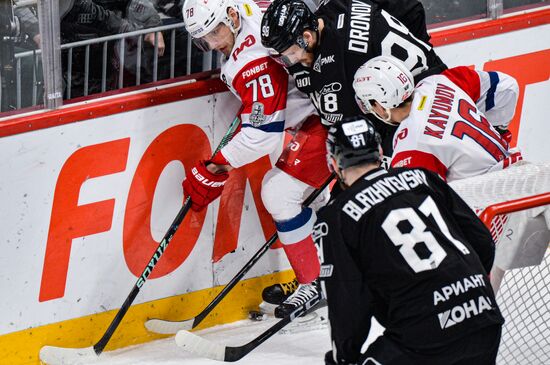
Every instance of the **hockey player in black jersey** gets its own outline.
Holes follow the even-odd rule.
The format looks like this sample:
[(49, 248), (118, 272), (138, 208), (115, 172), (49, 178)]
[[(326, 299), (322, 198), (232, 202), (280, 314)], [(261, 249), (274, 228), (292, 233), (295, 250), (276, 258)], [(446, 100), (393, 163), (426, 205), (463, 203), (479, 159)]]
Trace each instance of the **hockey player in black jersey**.
[[(275, 0), (267, 9), (262, 20), (261, 36), (263, 45), (272, 50), (273, 57), (285, 66), (296, 82), (297, 88), (308, 94), (316, 107), (324, 123), (329, 125), (346, 117), (360, 115), (361, 111), (356, 104), (352, 84), (356, 70), (368, 60), (379, 55), (391, 55), (403, 61), (411, 71), (417, 82), (426, 76), (443, 71), (446, 67), (433, 50), (426, 30), (424, 9), (418, 0), (337, 0), (323, 1), (314, 14), (302, 0)], [(391, 138), (395, 129), (374, 120), (377, 129), (383, 134), (385, 151), (391, 156)], [(393, 12), (391, 16), (386, 10)]]
[[(487, 276), (494, 258), (494, 246), (490, 233), (464, 201), (437, 175), (422, 169), (395, 169), (389, 172), (380, 167), (379, 138), (369, 120), (356, 118), (337, 123), (330, 129), (327, 144), (329, 162), (346, 188), (336, 199), (320, 210), (314, 230), (314, 239), (319, 247), (322, 264), (320, 278), (327, 297), (333, 349), (325, 357), (325, 364), (443, 365), (472, 364), (482, 365), (495, 363), (503, 321)], [(361, 348), (368, 335), (373, 315), (385, 328), (385, 332), (361, 354)]]

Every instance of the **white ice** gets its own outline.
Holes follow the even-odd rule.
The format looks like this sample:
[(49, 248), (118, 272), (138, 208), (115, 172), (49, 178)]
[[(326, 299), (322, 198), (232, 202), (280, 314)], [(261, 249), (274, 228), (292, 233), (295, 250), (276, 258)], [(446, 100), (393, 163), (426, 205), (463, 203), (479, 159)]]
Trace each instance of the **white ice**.
[[(295, 333), (277, 334), (269, 339), (236, 364), (242, 365), (302, 365), (323, 364), (324, 355), (330, 348), (329, 327), (320, 329)], [(203, 365), (222, 364), (218, 361), (200, 358), (187, 353), (176, 345), (173, 337), (105, 353), (100, 356), (99, 361), (94, 361), (94, 364), (111, 365)], [(258, 322), (246, 320), (226, 325), (218, 326), (195, 332), (210, 340), (232, 346), (241, 346), (253, 339), (273, 324), (273, 320)], [(376, 335), (380, 333), (380, 326), (375, 323)], [(369, 337), (368, 343), (373, 340)]]

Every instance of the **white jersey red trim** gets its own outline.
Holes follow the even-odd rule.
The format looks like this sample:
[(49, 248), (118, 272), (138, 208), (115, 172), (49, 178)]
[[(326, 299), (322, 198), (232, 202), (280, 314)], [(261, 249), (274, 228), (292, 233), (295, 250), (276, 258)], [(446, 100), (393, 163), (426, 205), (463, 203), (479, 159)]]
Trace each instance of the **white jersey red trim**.
[[(515, 104), (510, 105), (510, 100), (517, 100), (517, 84), (510, 76), (500, 73), (492, 73), (471, 70), (465, 67), (458, 67), (437, 75), (430, 76), (421, 81), (415, 90), (409, 116), (401, 122), (394, 136), (394, 150), (391, 163), (391, 167), (423, 167), (438, 173), (443, 179), (450, 181), (478, 175), (494, 170), (503, 168), (522, 157), (516, 151), (511, 151), (508, 144), (492, 126), (507, 126), (513, 115)], [(491, 124), (484, 115), (483, 110), (493, 111)], [(500, 86), (498, 80), (504, 81)]]
[(504, 73), (495, 71), (480, 71), (467, 68), (468, 67), (461, 66), (445, 70), (442, 74), (446, 76), (469, 95), (476, 103), (477, 108), (481, 111), (490, 123), (494, 126), (505, 128), (509, 125), (514, 115), (519, 95), (519, 86), (516, 79)]
[(242, 129), (221, 151), (222, 156), (235, 168), (242, 166), (274, 151), (280, 144), (285, 129), (298, 127), (309, 116), (316, 113), (313, 106), (307, 96), (298, 90), (282, 66), (269, 57), (268, 51), (261, 43), (260, 30), (262, 15), (260, 8), (252, 1), (237, 1), (241, 22), (241, 27), (230, 56), (224, 60), (221, 69), (221, 78), (235, 95), (241, 100), (243, 107), (241, 114)]

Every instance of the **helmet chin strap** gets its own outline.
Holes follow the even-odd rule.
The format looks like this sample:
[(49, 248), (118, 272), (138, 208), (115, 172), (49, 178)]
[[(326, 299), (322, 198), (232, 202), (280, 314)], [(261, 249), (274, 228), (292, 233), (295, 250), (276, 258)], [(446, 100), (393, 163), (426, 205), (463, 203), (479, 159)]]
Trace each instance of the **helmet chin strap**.
[(387, 118), (384, 118), (377, 113), (373, 110), (372, 112), (375, 116), (376, 118), (389, 125), (394, 126), (398, 126), (399, 124), (400, 123), (396, 123), (391, 120), (391, 111), (389, 108), (383, 107), (385, 111), (387, 114)]

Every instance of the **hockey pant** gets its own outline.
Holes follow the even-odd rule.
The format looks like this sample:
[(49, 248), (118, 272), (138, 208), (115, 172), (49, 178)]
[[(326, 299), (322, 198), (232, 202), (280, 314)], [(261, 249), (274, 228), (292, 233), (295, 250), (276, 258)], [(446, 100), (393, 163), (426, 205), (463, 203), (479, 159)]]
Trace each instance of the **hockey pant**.
[(280, 241), (299, 283), (306, 284), (316, 279), (319, 274), (320, 266), (317, 250), (311, 235), (316, 218), (315, 211), (328, 201), (329, 193), (327, 188), (309, 207), (302, 207), (303, 201), (330, 176), (326, 160), (326, 141), (327, 131), (321, 124), (318, 116), (312, 116), (307, 119), (282, 153), (275, 167), (265, 175), (262, 185), (262, 201), (275, 222)]
[(262, 188), (262, 199), (265, 206), (272, 216), (275, 222), (279, 238), (292, 268), (296, 275), (298, 282), (304, 284), (309, 283), (318, 277), (320, 268), (317, 250), (311, 235), (316, 218), (315, 210), (321, 207), (328, 201), (329, 193), (327, 188), (309, 207), (302, 207), (302, 202), (313, 192), (314, 188), (304, 183), (275, 167), (265, 175)]

